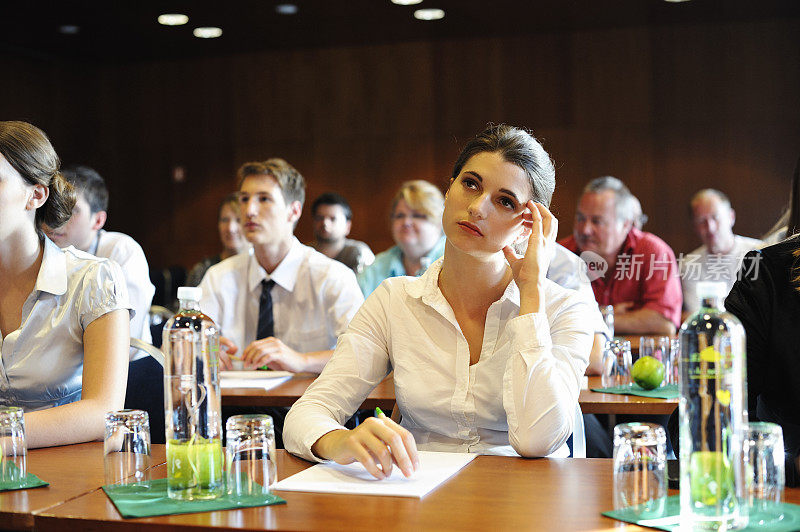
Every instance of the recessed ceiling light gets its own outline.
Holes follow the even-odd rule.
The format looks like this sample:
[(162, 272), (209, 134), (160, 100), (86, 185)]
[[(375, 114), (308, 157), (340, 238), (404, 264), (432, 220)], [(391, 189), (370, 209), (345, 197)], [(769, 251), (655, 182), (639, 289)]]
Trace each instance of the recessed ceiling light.
[(434, 20), (438, 20), (444, 18), (445, 12), (441, 9), (419, 9), (414, 12), (414, 16), (416, 19), (428, 21)]
[(298, 7), (294, 4), (280, 4), (275, 7), (275, 11), (279, 14), (286, 15), (292, 15), (298, 13)]
[(198, 27), (193, 30), (193, 34), (195, 37), (207, 39), (210, 38), (216, 38), (222, 36), (222, 29), (217, 27)]
[(74, 35), (79, 33), (80, 31), (80, 27), (76, 25), (63, 25), (59, 27), (59, 32), (66, 35)]
[(158, 22), (163, 25), (172, 26), (182, 25), (187, 24), (189, 19), (187, 15), (183, 14), (163, 14), (158, 17)]
[(399, 5), (414, 5), (418, 4), (422, 2), (422, 0), (391, 0), (392, 3)]

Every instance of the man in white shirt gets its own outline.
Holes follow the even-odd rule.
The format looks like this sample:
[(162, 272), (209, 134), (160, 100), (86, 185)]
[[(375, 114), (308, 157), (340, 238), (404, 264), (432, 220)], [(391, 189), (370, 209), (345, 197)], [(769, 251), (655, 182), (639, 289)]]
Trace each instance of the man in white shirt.
[(726, 294), (735, 282), (742, 258), (748, 251), (760, 247), (762, 242), (756, 239), (735, 235), (732, 230), (735, 220), (735, 213), (727, 196), (716, 189), (702, 189), (693, 196), (690, 202), (693, 226), (704, 245), (679, 259), (683, 297), (684, 318), (700, 308), (695, 286), (701, 281), (717, 281), (726, 283)]
[[(94, 170), (86, 166), (71, 166), (61, 170), (64, 177), (76, 188), (77, 200), (71, 217), (66, 224), (57, 228), (46, 228), (47, 235), (61, 248), (71, 246), (99, 257), (111, 259), (121, 266), (124, 274), (129, 295), (130, 305), (136, 313), (131, 320), (131, 336), (147, 343), (152, 341), (149, 325), (148, 315), (155, 289), (149, 278), (149, 269), (145, 255), (140, 245), (131, 237), (123, 233), (106, 231), (102, 229), (107, 220), (108, 190), (102, 177)], [(146, 356), (146, 354), (134, 348), (131, 352), (131, 360)]]
[(331, 355), (338, 337), (364, 301), (354, 273), (344, 265), (300, 243), (292, 233), (300, 216), (305, 196), (305, 183), (301, 174), (284, 160), (274, 158), (263, 162), (246, 163), (239, 170), (239, 189), (244, 235), (253, 246), (251, 252), (232, 257), (210, 268), (200, 283), (203, 293), (200, 307), (221, 328), (223, 349), (220, 358), (223, 369), (233, 368), (230, 355), (241, 360), (245, 369), (267, 366), (273, 369), (297, 372), (321, 372)]

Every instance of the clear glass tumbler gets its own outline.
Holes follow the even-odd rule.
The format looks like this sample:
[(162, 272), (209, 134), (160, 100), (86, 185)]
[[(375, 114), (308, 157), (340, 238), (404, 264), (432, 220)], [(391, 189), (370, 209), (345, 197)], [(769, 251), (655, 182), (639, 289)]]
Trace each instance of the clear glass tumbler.
[(123, 485), (139, 483), (142, 488), (149, 487), (151, 460), (151, 445), (149, 423), (149, 417), (146, 411), (139, 410), (122, 410), (109, 412), (105, 416), (104, 461), (105, 485)]
[(655, 337), (647, 336), (641, 336), (640, 339), (637, 359), (642, 357), (649, 356), (661, 362), (664, 366), (664, 379), (661, 384), (669, 384), (669, 373), (671, 369), (670, 354), (670, 338), (666, 336), (659, 336)]
[(620, 509), (640, 505), (641, 517), (656, 517), (664, 511), (667, 493), (666, 456), (666, 435), (662, 426), (651, 423), (624, 423), (616, 426), (614, 430), (614, 454), (613, 461), (614, 509)]
[(236, 496), (267, 495), (277, 480), (276, 449), (273, 421), (270, 416), (259, 414), (231, 416), (226, 423), (226, 477), (228, 494)]
[(603, 387), (627, 386), (631, 384), (631, 346), (629, 341), (621, 340), (612, 340), (607, 342), (602, 361), (602, 370), (601, 381)]
[(670, 340), (670, 358), (669, 356), (670, 363), (667, 369), (667, 384), (678, 384), (679, 367), (680, 355), (681, 351), (680, 346), (680, 341), (677, 337)]
[(744, 451), (743, 455), (746, 465), (746, 492), (750, 525), (764, 525), (781, 520), (783, 516), (779, 506), (782, 499), (785, 480), (785, 461), (782, 428), (775, 423), (753, 422), (745, 425), (745, 434), (743, 439)]
[(21, 407), (0, 407), (0, 481), (7, 482), (23, 482), (27, 475), (26, 461), (27, 453), (23, 412)]

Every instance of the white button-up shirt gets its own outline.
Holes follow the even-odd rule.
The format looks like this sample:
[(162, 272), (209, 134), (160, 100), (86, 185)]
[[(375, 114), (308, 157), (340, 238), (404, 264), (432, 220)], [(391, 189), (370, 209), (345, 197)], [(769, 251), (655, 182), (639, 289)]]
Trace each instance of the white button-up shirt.
[[(117, 232), (109, 232), (102, 229), (98, 231), (97, 237), (88, 252), (98, 257), (111, 259), (120, 265), (124, 274), (130, 303), (134, 311), (130, 327), (132, 337), (141, 340), (146, 343), (152, 343), (149, 320), (149, 311), (155, 291), (155, 286), (150, 281), (148, 264), (142, 247), (132, 238), (125, 234)], [(135, 359), (146, 355), (136, 349), (131, 349), (131, 354)]]
[(271, 291), (273, 304), (274, 336), (296, 351), (305, 352), (333, 349), (338, 338), (363, 302), (363, 298), (353, 271), (341, 263), (327, 257), (294, 238), (288, 253), (270, 276), (258, 263), (252, 250), (229, 258), (209, 268), (200, 285), (203, 291), (200, 307), (221, 329), (222, 335), (232, 340), (239, 348), (240, 352), (256, 338), (260, 295), (262, 290), (261, 281), (268, 278), (276, 282)]
[(87, 326), (96, 319), (111, 311), (129, 308), (125, 281), (120, 267), (112, 261), (99, 258), (71, 247), (61, 250), (45, 236), (42, 262), (33, 291), (23, 303), (21, 325), (16, 331), (0, 331), (0, 406), (21, 406), (26, 412), (62, 405), (79, 400), (81, 396), (84, 354), (83, 335)]
[(285, 421), (284, 440), (288, 451), (310, 460), (317, 460), (310, 448), (324, 433), (343, 428), (342, 423), (357, 409), (375, 385), (393, 370), (397, 403), (403, 416), (402, 425), (413, 433), (419, 449), (425, 450), (537, 456), (553, 454), (567, 456), (566, 440), (573, 430), (581, 379), (587, 366), (592, 342), (591, 305), (576, 292), (545, 281), (546, 312), (519, 316), (519, 290), (512, 280), (501, 298), (488, 308), (480, 360), (471, 366), (469, 348), (452, 310), (437, 285), (442, 260), (438, 260), (420, 278), (402, 277), (388, 279), (369, 297), (340, 340), (333, 356), (321, 375), (293, 407)]
[(710, 254), (705, 244), (686, 255), (682, 255), (679, 262), (683, 297), (683, 310), (693, 313), (700, 309), (700, 302), (697, 292), (697, 282), (706, 281), (722, 282), (726, 284), (725, 294), (729, 293), (737, 278), (742, 259), (747, 252), (762, 246), (764, 242), (752, 238), (734, 235), (735, 241), (733, 249), (727, 254)]

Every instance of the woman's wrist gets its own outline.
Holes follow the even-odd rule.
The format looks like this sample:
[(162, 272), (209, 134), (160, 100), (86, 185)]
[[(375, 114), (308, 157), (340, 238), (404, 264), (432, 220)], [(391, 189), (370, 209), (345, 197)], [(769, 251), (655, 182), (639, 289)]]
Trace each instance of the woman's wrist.
[(520, 315), (534, 313), (545, 312), (545, 304), (543, 284), (536, 283), (533, 287), (525, 287), (520, 289)]
[(317, 440), (311, 447), (311, 452), (317, 457), (324, 460), (332, 459), (331, 448), (336, 438), (339, 437), (339, 433), (347, 432), (347, 429), (338, 429), (326, 433), (317, 439)]

